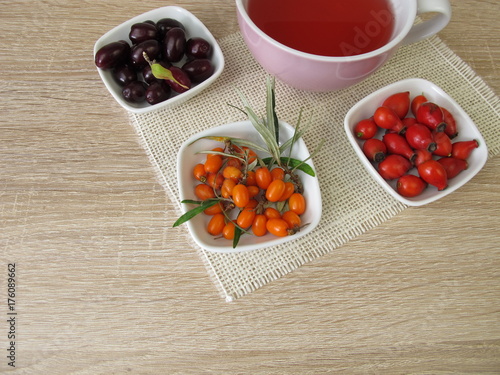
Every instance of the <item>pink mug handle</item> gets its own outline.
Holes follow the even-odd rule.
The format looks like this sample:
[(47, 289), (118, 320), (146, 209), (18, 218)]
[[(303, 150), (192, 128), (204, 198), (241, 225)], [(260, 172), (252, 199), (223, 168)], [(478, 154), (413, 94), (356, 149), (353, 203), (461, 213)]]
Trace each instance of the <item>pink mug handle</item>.
[(409, 44), (414, 43), (429, 37), (441, 31), (448, 23), (450, 21), (452, 12), (449, 0), (417, 0), (417, 15), (429, 12), (433, 12), (438, 13), (433, 18), (413, 26), (403, 41), (403, 44)]

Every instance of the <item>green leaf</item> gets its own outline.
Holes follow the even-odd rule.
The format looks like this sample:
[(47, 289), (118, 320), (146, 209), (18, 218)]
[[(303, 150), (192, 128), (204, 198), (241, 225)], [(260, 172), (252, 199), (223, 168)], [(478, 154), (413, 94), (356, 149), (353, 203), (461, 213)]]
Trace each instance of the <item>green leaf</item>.
[(248, 115), (249, 119), (256, 130), (260, 135), (264, 141), (268, 148), (268, 152), (272, 155), (279, 155), (279, 148), (278, 144), (275, 139), (275, 135), (260, 121), (258, 117), (250, 107), (245, 107)]
[(236, 248), (237, 246), (242, 233), (242, 231), (240, 227), (236, 225), (235, 226), (235, 231), (233, 241), (233, 248)]
[(283, 212), (285, 211), (285, 207), (287, 203), (287, 201), (280, 201), (276, 203), (276, 208), (278, 211)]
[(244, 146), (249, 148), (253, 150), (254, 151), (260, 151), (269, 154), (269, 153), (268, 149), (253, 142), (244, 139), (238, 138), (231, 138), (231, 142), (236, 145), (239, 146)]
[(194, 154), (208, 154), (219, 155), (227, 158), (231, 158), (238, 159), (244, 162), (245, 160), (244, 158), (237, 156), (233, 154), (222, 152), (210, 150), (200, 150), (202, 151), (198, 151)]
[[(314, 177), (316, 176), (313, 168), (305, 162), (298, 159), (286, 157), (281, 157), (281, 163), (287, 165), (292, 169), (298, 169), (311, 176)], [(270, 156), (269, 158), (266, 158), (262, 159), (264, 163), (268, 164), (271, 160)]]
[(247, 169), (247, 170), (251, 171), (255, 169), (258, 163), (258, 158), (256, 158), (252, 163), (248, 164)]
[(275, 109), (276, 104), (275, 95), (275, 82), (273, 78), (272, 82), (267, 76), (266, 85), (267, 90), (266, 105), (266, 111), (267, 125), (269, 129), (274, 135), (275, 140), (278, 145), (279, 143), (279, 123), (277, 115)]
[[(298, 119), (296, 127), (295, 127), (293, 135), (291, 139), (290, 140), (290, 146), (288, 152), (288, 158), (292, 157), (291, 156), (292, 150), (295, 143), (301, 136), (302, 134), (299, 132), (300, 124), (302, 116), (302, 108), (299, 113), (299, 119)], [(281, 152), (281, 147), (280, 150)]]
[(223, 143), (230, 140), (230, 138), (225, 136), (203, 136), (205, 137), (200, 137), (191, 142), (189, 145), (191, 145), (198, 141), (203, 139), (207, 139)]
[(184, 200), (180, 203), (184, 203), (199, 204), (199, 206), (195, 208), (188, 211), (180, 217), (177, 220), (173, 225), (173, 227), (176, 227), (188, 221), (197, 215), (201, 213), (206, 209), (216, 204), (221, 200), (217, 199), (208, 199), (202, 202), (189, 200)]
[(148, 56), (146, 52), (143, 52), (143, 56), (146, 61), (147, 61), (151, 68), (151, 71), (154, 77), (158, 79), (163, 79), (168, 80), (174, 82), (185, 89), (189, 89), (189, 87), (183, 84), (176, 79), (173, 75), (171, 71), (155, 61), (151, 61)]
[(203, 203), (203, 201), (193, 200), (184, 200), (182, 201), (181, 202), (181, 203), (188, 204), (198, 204), (198, 205)]
[(310, 159), (318, 153), (322, 147), (325, 142), (325, 140), (323, 139), (321, 139), (320, 143), (319, 143), (311, 154), (298, 165), (295, 166), (294, 169), (298, 169), (302, 170), (301, 166), (306, 164), (305, 162)]
[(238, 89), (238, 93), (243, 103), (244, 107), (244, 111), (247, 115), (248, 118), (265, 143), (268, 149), (268, 152), (273, 156), (277, 157), (280, 155), (279, 151), (279, 147), (278, 143), (275, 138), (275, 134), (268, 128), (256, 114), (251, 107), (247, 99), (243, 93)]
[[(232, 137), (212, 136), (205, 136), (197, 139), (189, 144), (192, 144), (199, 140), (203, 139), (207, 139), (216, 141), (225, 143), (224, 142), (228, 141), (238, 146), (244, 146), (260, 151), (264, 152), (269, 153), (268, 149), (253, 142), (249, 141), (245, 139)], [(206, 150), (208, 151), (200, 151), (197, 153), (217, 153), (216, 151), (212, 151)]]
[(297, 124), (295, 128), (293, 137), (289, 139), (281, 145), (280, 150), (280, 155), (284, 153), (284, 151), (290, 148), (290, 153), (294, 145), (295, 141), (301, 138), (303, 134), (305, 134), (309, 128), (312, 122), (312, 114), (307, 124), (303, 128), (299, 130), (302, 119), (302, 108), (299, 113), (299, 117), (297, 121)]

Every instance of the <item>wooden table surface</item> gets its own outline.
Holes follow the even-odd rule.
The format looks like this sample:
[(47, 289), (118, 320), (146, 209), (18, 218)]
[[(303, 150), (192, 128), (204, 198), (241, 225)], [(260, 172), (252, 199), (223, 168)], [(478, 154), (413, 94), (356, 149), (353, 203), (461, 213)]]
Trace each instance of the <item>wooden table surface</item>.
[[(104, 32), (133, 16), (165, 5), (179, 5), (191, 11), (219, 38), (238, 30), (233, 0), (180, 0), (176, 2), (114, 0), (91, 2), (68, 0), (16, 1), (0, 3), (0, 93), (0, 289), (0, 372), (9, 370), (22, 374), (314, 374), (337, 373), (376, 374), (500, 374), (500, 176), (500, 157), (491, 158), (481, 172), (464, 187), (441, 200), (419, 209), (411, 208), (333, 252), (230, 304), (221, 299), (196, 252), (171, 244), (164, 225), (174, 206), (160, 186), (125, 112), (106, 91), (93, 63), (93, 44)], [(499, 3), (495, 0), (452, 0), (453, 20), (439, 36), (498, 93), (500, 89)], [(15, 320), (9, 315), (8, 288), (9, 266), (15, 262)]]

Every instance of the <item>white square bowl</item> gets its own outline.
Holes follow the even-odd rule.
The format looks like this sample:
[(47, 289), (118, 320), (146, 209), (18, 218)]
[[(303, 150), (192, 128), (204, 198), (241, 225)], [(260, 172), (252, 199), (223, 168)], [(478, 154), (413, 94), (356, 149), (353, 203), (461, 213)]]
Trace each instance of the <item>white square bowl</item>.
[[(481, 134), (469, 116), (453, 99), (440, 88), (433, 83), (424, 79), (412, 78), (393, 83), (374, 92), (355, 104), (347, 113), (344, 123), (345, 132), (353, 148), (368, 172), (388, 193), (403, 203), (410, 206), (419, 206), (427, 204), (452, 193), (471, 179), (482, 169), (488, 157), (488, 152), (486, 144)], [(375, 111), (387, 97), (394, 93), (409, 91), (412, 99), (415, 95), (424, 94), (428, 100), (449, 110), (457, 122), (458, 136), (451, 141), (454, 142), (475, 139), (479, 142), (479, 147), (473, 151), (467, 161), (470, 166), (455, 177), (448, 180), (448, 187), (440, 192), (436, 187), (429, 185), (422, 194), (416, 197), (407, 198), (400, 195), (396, 189), (396, 180), (387, 181), (382, 178), (376, 169), (375, 164), (369, 161), (362, 151), (363, 140), (358, 139), (354, 134), (354, 128), (360, 120), (371, 117)], [(409, 173), (417, 175), (416, 168), (412, 168)], [(376, 137), (381, 139), (384, 134), (381, 130)]]
[[(303, 224), (307, 224), (298, 232), (293, 235), (282, 237), (277, 237), (269, 233), (262, 237), (258, 237), (251, 234), (242, 234), (236, 249), (232, 247), (232, 242), (223, 238), (215, 238), (206, 231), (207, 226), (210, 216), (201, 213), (182, 225), (187, 225), (190, 233), (197, 244), (206, 250), (214, 252), (231, 253), (252, 250), (276, 245), (291, 241), (310, 233), (319, 223), (322, 211), (322, 202), (318, 179), (301, 171), (297, 171), (304, 186), (304, 196), (306, 200), (306, 211), (301, 217)], [(194, 191), (195, 185), (199, 183), (193, 176), (192, 169), (198, 163), (204, 163), (207, 154), (196, 154), (200, 151), (206, 151), (217, 147), (221, 147), (222, 143), (216, 141), (204, 139), (198, 140), (199, 138), (207, 136), (225, 136), (241, 138), (263, 145), (265, 145), (250, 121), (241, 121), (212, 128), (194, 135), (185, 141), (179, 150), (177, 164), (177, 175), (181, 201), (188, 199), (197, 200)], [(301, 137), (294, 145), (291, 156), (297, 159), (304, 160), (310, 155), (304, 142)], [(280, 121), (280, 140), (284, 142), (293, 136), (294, 128), (288, 124)], [(182, 212), (184, 213), (197, 206), (182, 203)], [(310, 159), (306, 162), (314, 169), (314, 162)], [(262, 158), (269, 155), (262, 155), (257, 152)]]
[[(124, 40), (129, 41), (129, 33), (132, 25), (136, 23), (151, 20), (155, 22), (163, 18), (172, 18), (181, 22), (186, 27), (186, 39), (193, 37), (201, 37), (208, 41), (212, 47), (212, 53), (211, 60), (214, 66), (214, 73), (206, 80), (198, 84), (193, 84), (192, 88), (185, 92), (179, 94), (172, 92), (172, 97), (166, 101), (153, 105), (145, 101), (139, 104), (127, 102), (122, 95), (122, 87), (116, 83), (110, 70), (105, 70), (97, 68), (99, 74), (106, 87), (114, 98), (122, 107), (131, 112), (138, 113), (143, 113), (167, 107), (173, 107), (182, 103), (198, 94), (216, 80), (220, 75), (224, 67), (224, 58), (221, 50), (216, 40), (208, 29), (200, 20), (187, 10), (177, 6), (168, 6), (152, 10), (131, 19), (114, 28), (98, 39), (94, 46), (94, 57), (98, 50), (106, 44), (120, 40)], [(174, 64), (178, 66), (183, 62)]]

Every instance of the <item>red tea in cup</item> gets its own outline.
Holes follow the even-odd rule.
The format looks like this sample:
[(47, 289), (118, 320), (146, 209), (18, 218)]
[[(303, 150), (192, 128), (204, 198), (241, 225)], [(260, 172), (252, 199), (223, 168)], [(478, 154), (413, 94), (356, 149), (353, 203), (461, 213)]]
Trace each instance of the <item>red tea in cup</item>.
[(312, 54), (326, 56), (351, 56), (363, 54), (377, 49), (388, 43), (391, 38), (394, 28), (394, 17), (390, 0), (349, 0), (345, 1), (333, 0), (249, 0), (248, 7), (248, 13), (253, 22), (266, 34), (277, 41), (296, 50)]

